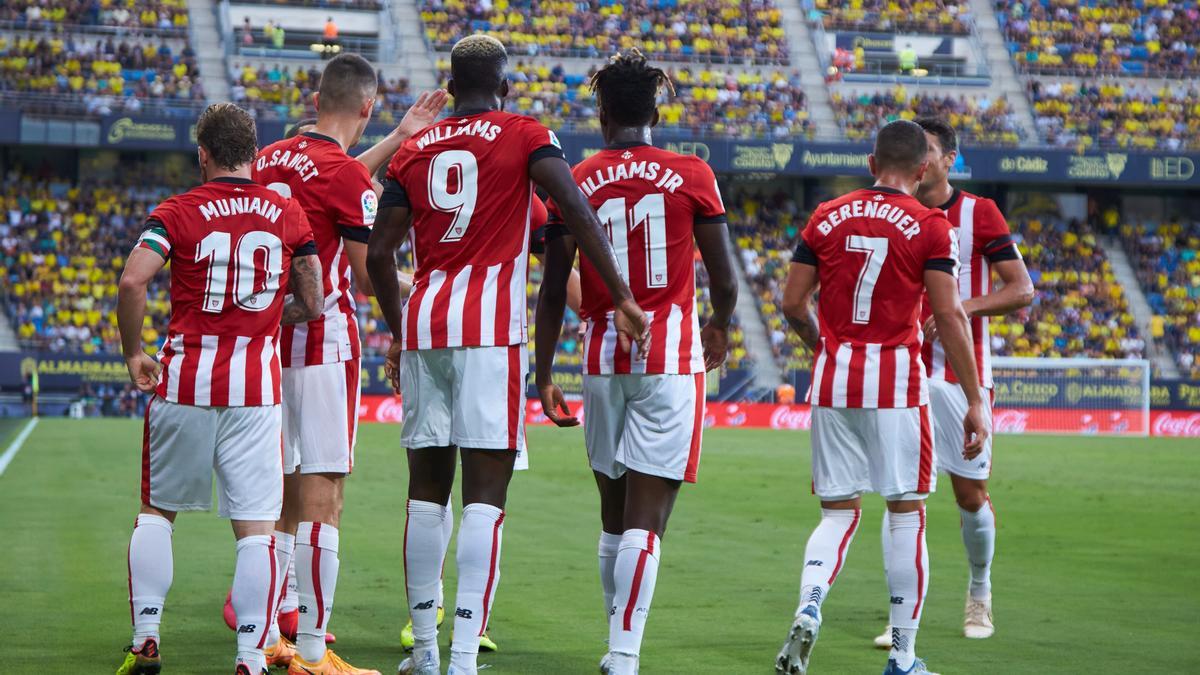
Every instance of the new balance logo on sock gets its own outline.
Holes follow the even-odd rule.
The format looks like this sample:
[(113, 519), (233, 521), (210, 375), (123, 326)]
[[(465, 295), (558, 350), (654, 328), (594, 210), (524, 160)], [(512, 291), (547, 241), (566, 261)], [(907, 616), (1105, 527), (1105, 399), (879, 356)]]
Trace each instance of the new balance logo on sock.
[(419, 603), (412, 608), (415, 610), (427, 610), (432, 609), (435, 603), (435, 600), (430, 600), (423, 602)]
[(819, 560), (810, 560), (806, 562), (806, 566), (810, 566), (819, 567), (823, 566), (823, 561)]
[(138, 614), (143, 615), (149, 615), (151, 616), (158, 615), (159, 609), (155, 607), (146, 607)]
[(303, 605), (299, 605), (298, 608), (298, 612), (302, 614), (307, 614), (308, 612), (307, 606)]
[(617, 609), (615, 605), (610, 608), (610, 616), (615, 615)]
[(257, 629), (257, 625), (253, 624), (244, 624), (240, 625), (237, 632), (240, 633), (254, 633)]
[(900, 605), (904, 604), (904, 598), (901, 596), (891, 596), (890, 600), (891, 604), (896, 605)]
[(472, 619), (473, 614), (472, 610), (463, 608), (456, 608), (456, 616), (461, 618), (468, 619)]

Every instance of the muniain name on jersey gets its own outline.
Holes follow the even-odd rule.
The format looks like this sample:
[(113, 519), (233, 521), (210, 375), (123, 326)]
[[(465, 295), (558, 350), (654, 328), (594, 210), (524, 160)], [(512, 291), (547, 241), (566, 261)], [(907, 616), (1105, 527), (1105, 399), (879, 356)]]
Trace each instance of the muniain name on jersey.
[(902, 232), (906, 239), (910, 240), (921, 232), (920, 223), (903, 209), (893, 204), (871, 200), (856, 200), (843, 204), (837, 210), (831, 210), (817, 226), (818, 231), (823, 235), (827, 235), (836, 227), (849, 218), (875, 218), (892, 223)]
[(207, 222), (215, 218), (246, 214), (256, 214), (262, 216), (274, 224), (282, 213), (281, 207), (259, 197), (236, 197), (212, 200), (199, 205), (199, 210)]
[(673, 193), (684, 184), (684, 179), (678, 174), (669, 168), (662, 168), (658, 162), (649, 162), (643, 160), (610, 165), (598, 169), (578, 183), (581, 188), (589, 198), (598, 190), (607, 184), (637, 178), (653, 182), (658, 189)]

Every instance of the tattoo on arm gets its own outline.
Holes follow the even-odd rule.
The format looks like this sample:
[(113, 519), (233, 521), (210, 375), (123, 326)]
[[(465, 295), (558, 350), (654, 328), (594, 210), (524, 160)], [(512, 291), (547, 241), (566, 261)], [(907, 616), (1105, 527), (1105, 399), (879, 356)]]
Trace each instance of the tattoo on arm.
[(317, 256), (300, 256), (293, 259), (290, 280), (291, 297), (285, 304), (283, 309), (282, 324), (287, 325), (302, 323), (313, 320), (320, 314), (323, 295), (320, 265)]
[(815, 353), (819, 344), (819, 327), (817, 317), (810, 304), (803, 317), (796, 317), (788, 316), (787, 319), (790, 326), (805, 344)]

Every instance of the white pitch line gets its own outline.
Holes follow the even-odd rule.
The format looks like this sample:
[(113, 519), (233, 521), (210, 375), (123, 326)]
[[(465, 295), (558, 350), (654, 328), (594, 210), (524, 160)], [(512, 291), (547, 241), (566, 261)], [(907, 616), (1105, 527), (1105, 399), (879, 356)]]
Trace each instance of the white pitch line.
[(30, 419), (24, 428), (12, 442), (0, 457), (0, 476), (2, 476), (7, 468), (37, 424), (39, 418), (34, 417)]

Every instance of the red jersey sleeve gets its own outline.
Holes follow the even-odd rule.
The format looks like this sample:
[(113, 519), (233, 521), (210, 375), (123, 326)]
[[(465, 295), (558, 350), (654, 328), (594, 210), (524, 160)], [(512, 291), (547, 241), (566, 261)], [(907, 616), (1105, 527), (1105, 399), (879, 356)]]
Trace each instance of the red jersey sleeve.
[(342, 236), (353, 241), (365, 243), (368, 239), (378, 211), (379, 201), (375, 193), (369, 173), (364, 165), (357, 161), (351, 161), (345, 163), (331, 182), (336, 188), (327, 195), (327, 207)]
[(691, 163), (693, 170), (688, 184), (691, 186), (690, 195), (694, 203), (695, 221), (699, 223), (710, 222), (723, 222), (725, 218), (725, 210), (715, 175), (709, 165), (696, 156)]
[(288, 200), (285, 209), (287, 217), (287, 223), (285, 227), (286, 244), (291, 250), (293, 256), (317, 255), (315, 239), (307, 216), (297, 201)]
[(977, 201), (974, 214), (975, 220), (975, 240), (978, 253), (991, 262), (1020, 259), (1020, 254), (1004, 217), (993, 200), (981, 198)]
[(818, 259), (815, 248), (816, 240), (816, 227), (822, 218), (824, 209), (822, 204), (813, 213), (808, 222), (802, 231), (792, 258), (792, 263), (801, 263), (818, 266)]
[(531, 118), (523, 118), (521, 124), (518, 128), (523, 144), (524, 152), (528, 157), (529, 164), (546, 157), (555, 157), (566, 160), (561, 148), (561, 144), (555, 133)]
[(147, 217), (135, 248), (145, 248), (158, 254), (165, 259), (169, 259), (173, 244), (173, 234), (177, 225), (179, 210), (178, 204), (175, 197), (171, 197), (155, 207)]
[(403, 177), (403, 168), (408, 159), (411, 152), (407, 140), (389, 162), (383, 184), (384, 189), (379, 204), (379, 208), (385, 208), (400, 207), (407, 208), (411, 205), (402, 181)]
[(933, 209), (921, 218), (921, 236), (925, 239), (926, 245), (923, 264), (925, 269), (935, 269), (943, 271), (957, 278), (959, 270), (959, 263), (960, 259), (958, 238), (944, 212), (939, 209)]

